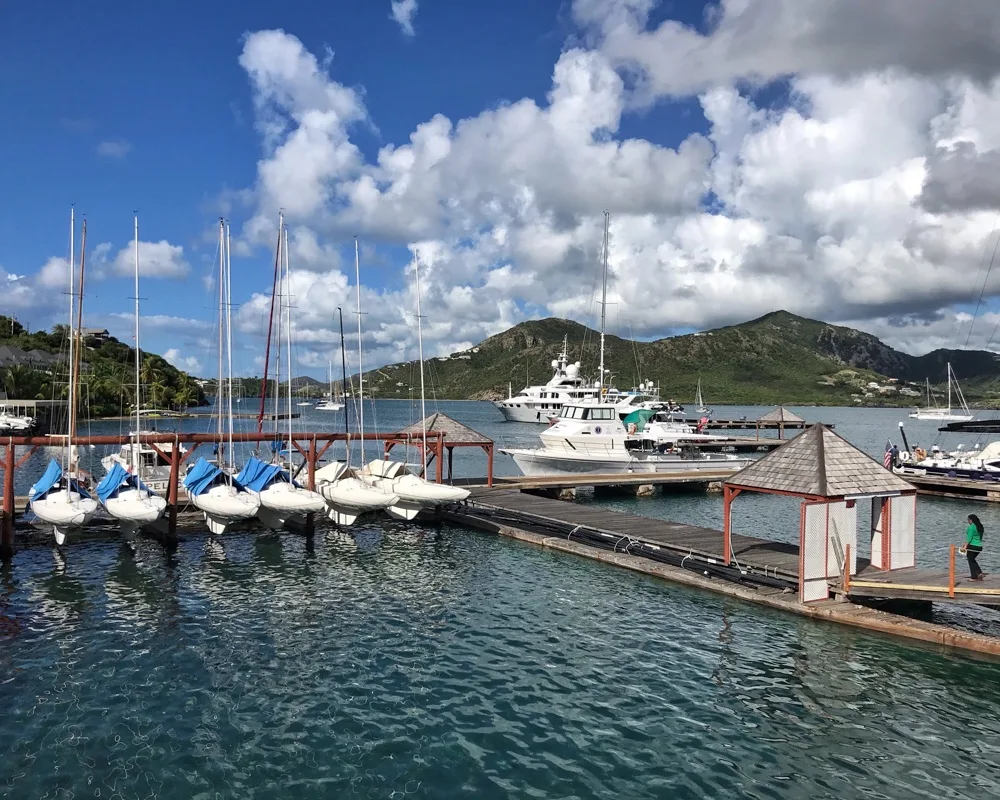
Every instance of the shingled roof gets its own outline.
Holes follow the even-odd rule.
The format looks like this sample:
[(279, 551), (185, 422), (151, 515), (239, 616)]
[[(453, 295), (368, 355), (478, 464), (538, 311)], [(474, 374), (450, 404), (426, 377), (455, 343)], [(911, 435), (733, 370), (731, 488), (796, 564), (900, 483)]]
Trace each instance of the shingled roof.
[[(486, 436), (442, 413), (436, 412), (425, 419), (427, 433), (440, 431), (445, 434), (444, 445), (455, 444), (492, 444), (493, 440)], [(398, 433), (418, 436), (422, 434), (423, 427), (420, 421), (401, 429)]]
[(868, 495), (914, 491), (914, 487), (893, 473), (825, 426), (817, 424), (736, 474), (725, 483), (730, 486), (777, 491), (828, 498), (852, 495)]
[(757, 422), (799, 423), (805, 422), (803, 418), (790, 411), (783, 406), (778, 407), (758, 418)]

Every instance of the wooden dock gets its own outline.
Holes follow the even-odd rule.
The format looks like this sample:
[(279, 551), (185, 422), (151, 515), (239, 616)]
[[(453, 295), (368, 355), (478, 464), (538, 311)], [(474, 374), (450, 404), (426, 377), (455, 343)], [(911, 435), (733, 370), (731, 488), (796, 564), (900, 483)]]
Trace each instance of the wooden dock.
[[(648, 518), (591, 505), (583, 505), (538, 496), (507, 487), (474, 488), (468, 502), (444, 511), (447, 520), (614, 564), (638, 571), (803, 615), (958, 649), (1000, 656), (1000, 639), (872, 608), (871, 601), (922, 601), (929, 609), (932, 603), (956, 603), (1000, 606), (1000, 578), (989, 577), (983, 582), (956, 583), (950, 570), (939, 571), (915, 568), (881, 571), (859, 558), (858, 575), (845, 582), (842, 578), (830, 581), (830, 599), (806, 604), (798, 601), (800, 558), (798, 545), (733, 533), (731, 565), (725, 565), (722, 531), (672, 521)], [(964, 560), (958, 568), (964, 577)]]
[[(495, 483), (507, 489), (546, 490), (609, 487), (668, 486), (707, 486), (720, 483), (732, 475), (732, 471), (691, 470), (691, 471), (656, 472), (627, 472), (603, 474), (573, 474), (542, 476), (506, 476), (493, 478)], [(464, 482), (466, 486), (484, 488), (480, 479), (475, 482)]]
[(918, 494), (952, 499), (971, 500), (990, 502), (1000, 502), (1000, 482), (954, 478), (943, 476), (922, 476), (905, 474), (900, 476), (917, 488)]
[[(825, 423), (817, 423), (801, 421), (785, 421), (781, 422), (768, 420), (758, 420), (746, 418), (735, 419), (709, 418), (703, 427), (713, 430), (803, 430), (818, 424), (822, 424), (829, 428), (833, 428), (833, 424)], [(697, 417), (675, 418), (675, 421), (697, 427), (703, 418)]]

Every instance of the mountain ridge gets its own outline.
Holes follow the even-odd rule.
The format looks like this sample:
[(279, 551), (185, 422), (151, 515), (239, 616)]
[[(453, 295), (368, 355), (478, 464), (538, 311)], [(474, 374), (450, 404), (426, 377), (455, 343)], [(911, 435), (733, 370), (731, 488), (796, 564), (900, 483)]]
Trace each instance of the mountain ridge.
[[(1000, 366), (996, 354), (986, 351), (939, 349), (918, 357), (894, 349), (871, 334), (778, 310), (743, 323), (645, 342), (626, 340), (611, 334), (606, 335), (605, 359), (619, 388), (628, 388), (647, 378), (660, 385), (662, 397), (691, 400), (699, 377), (708, 403), (764, 403), (915, 405), (920, 398), (886, 394), (863, 397), (868, 383), (890, 384), (923, 383), (928, 376), (936, 384), (943, 384), (946, 364), (951, 361), (969, 399), (993, 405), (1000, 399)], [(497, 399), (528, 384), (545, 383), (551, 376), (551, 364), (568, 336), (571, 361), (581, 361), (583, 375), (597, 375), (599, 333), (579, 323), (552, 317), (523, 322), (487, 338), (471, 349), (428, 360), (428, 387), (441, 399)], [(366, 373), (366, 379), (377, 397), (408, 397), (416, 385), (414, 361), (388, 365)]]

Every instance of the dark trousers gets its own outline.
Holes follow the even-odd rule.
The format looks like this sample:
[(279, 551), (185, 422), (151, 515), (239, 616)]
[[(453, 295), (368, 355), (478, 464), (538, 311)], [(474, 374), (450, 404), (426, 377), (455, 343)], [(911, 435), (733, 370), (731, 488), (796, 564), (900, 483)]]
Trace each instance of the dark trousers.
[(982, 551), (982, 547), (968, 545), (966, 549), (967, 560), (968, 560), (970, 570), (971, 578), (976, 579), (983, 573), (977, 562), (977, 558)]

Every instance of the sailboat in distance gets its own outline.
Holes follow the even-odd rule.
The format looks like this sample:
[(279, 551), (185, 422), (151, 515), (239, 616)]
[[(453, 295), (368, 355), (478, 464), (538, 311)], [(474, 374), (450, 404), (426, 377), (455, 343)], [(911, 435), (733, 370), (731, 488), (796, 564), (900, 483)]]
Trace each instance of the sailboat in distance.
[[(947, 407), (932, 407), (933, 399), (929, 379), (926, 380), (927, 404), (926, 409), (919, 409), (909, 414), (910, 418), (929, 421), (956, 422), (964, 422), (971, 421), (974, 417), (969, 409), (950, 362), (946, 365), (946, 374), (948, 383), (947, 394)], [(954, 395), (958, 403), (961, 413), (953, 413), (952, 406), (953, 386), (954, 388)]]
[(344, 403), (338, 402), (335, 398), (333, 387), (332, 374), (332, 361), (328, 361), (328, 381), (329, 387), (328, 394), (328, 398), (323, 400), (314, 407), (318, 411), (341, 411), (344, 407)]

